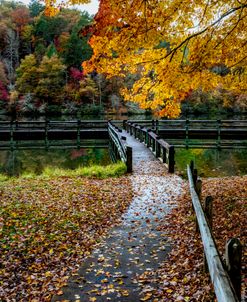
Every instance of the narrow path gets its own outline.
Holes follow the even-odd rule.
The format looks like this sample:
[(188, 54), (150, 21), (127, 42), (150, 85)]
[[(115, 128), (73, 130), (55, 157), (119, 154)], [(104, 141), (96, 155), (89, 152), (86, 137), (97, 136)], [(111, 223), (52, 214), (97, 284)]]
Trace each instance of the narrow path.
[[(118, 226), (113, 228), (105, 239), (84, 262), (79, 270), (77, 275), (70, 278), (67, 286), (63, 288), (63, 294), (59, 296), (53, 297), (52, 302), (59, 301), (112, 301), (116, 302), (121, 301), (125, 301), (136, 302), (147, 296), (147, 286), (144, 293), (142, 281), (138, 276), (146, 271), (152, 271), (159, 267), (160, 263), (164, 260), (171, 248), (167, 240), (167, 233), (156, 230), (158, 225), (176, 202), (176, 197), (181, 193), (182, 187), (182, 180), (178, 176), (167, 174), (165, 167), (160, 163), (146, 147), (124, 132), (127, 137), (128, 144), (133, 147), (133, 173), (130, 177), (133, 188), (133, 200), (128, 210), (122, 217), (122, 223)], [(150, 292), (156, 284), (149, 284)]]

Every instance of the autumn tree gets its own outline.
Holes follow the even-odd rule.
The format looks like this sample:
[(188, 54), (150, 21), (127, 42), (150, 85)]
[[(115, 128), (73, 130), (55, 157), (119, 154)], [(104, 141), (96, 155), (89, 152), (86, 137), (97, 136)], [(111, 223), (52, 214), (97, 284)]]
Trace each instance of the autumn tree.
[[(159, 112), (160, 116), (175, 117), (180, 114), (180, 102), (193, 90), (198, 88), (207, 91), (220, 87), (224, 87), (234, 92), (246, 93), (246, 62), (247, 58), (246, 27), (247, 0), (210, 0), (192, 1), (170, 0), (166, 1), (148, 0), (119, 1), (113, 0), (101, 0), (99, 11), (95, 18), (95, 25), (91, 29), (93, 35), (89, 42), (95, 53), (90, 61), (82, 66), (89, 72), (96, 70), (101, 73), (105, 73), (109, 77), (116, 75), (125, 77), (128, 73), (141, 73), (140, 79), (136, 81), (130, 89), (124, 89), (122, 92), (126, 100), (131, 100), (138, 103), (141, 108), (149, 108)], [(217, 66), (224, 66), (228, 71), (223, 75), (214, 71)], [(165, 41), (165, 45), (160, 44)]]
[(37, 97), (44, 100), (49, 104), (54, 103), (61, 103), (63, 100), (63, 92), (65, 83), (66, 75), (65, 70), (66, 72), (66, 66), (62, 64), (61, 59), (57, 55), (53, 55), (51, 58), (44, 56), (38, 68), (38, 73), (39, 77), (37, 85), (34, 90)]
[(38, 64), (36, 59), (34, 55), (32, 54), (31, 54), (27, 56), (21, 61), (20, 67), (16, 69), (17, 76), (16, 87), (19, 92), (23, 94), (28, 93), (34, 92), (34, 90), (38, 83), (39, 78), (38, 69)]

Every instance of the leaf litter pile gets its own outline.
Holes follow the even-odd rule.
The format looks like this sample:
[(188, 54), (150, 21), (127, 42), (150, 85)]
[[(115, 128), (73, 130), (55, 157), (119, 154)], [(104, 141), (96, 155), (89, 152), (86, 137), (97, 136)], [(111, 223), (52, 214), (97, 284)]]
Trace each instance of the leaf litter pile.
[[(142, 282), (147, 284), (146, 289), (149, 295), (147, 300), (153, 301), (157, 298), (157, 301), (202, 301), (209, 302), (216, 301), (213, 288), (209, 275), (204, 273), (203, 264), (203, 249), (200, 235), (195, 232), (195, 215), (192, 209), (192, 205), (189, 190), (183, 196), (179, 198), (178, 204), (166, 218), (159, 230), (165, 230), (170, 237), (173, 248), (168, 257), (158, 270), (151, 272), (146, 272), (139, 278)], [(245, 249), (246, 243), (247, 199), (247, 175), (240, 177), (232, 177), (208, 179), (203, 179), (202, 192), (202, 200), (204, 201), (206, 196), (211, 195), (213, 198), (213, 234), (220, 253), (224, 262), (225, 245), (228, 239), (234, 237), (238, 238), (243, 246), (242, 265), (242, 301), (246, 301), (247, 267), (247, 254)], [(150, 282), (159, 284), (157, 289), (150, 290), (149, 284)]]
[(61, 177), (50, 180), (40, 179), (29, 180), (25, 179), (10, 180), (0, 186), (1, 213), (0, 218), (0, 243), (0, 301), (49, 301), (54, 293), (59, 293), (60, 288), (66, 283), (69, 275), (77, 270), (83, 259), (89, 254), (93, 247), (112, 225), (116, 224), (124, 211), (132, 200), (132, 194), (130, 182), (127, 177), (115, 178), (109, 178), (105, 180), (67, 177)]

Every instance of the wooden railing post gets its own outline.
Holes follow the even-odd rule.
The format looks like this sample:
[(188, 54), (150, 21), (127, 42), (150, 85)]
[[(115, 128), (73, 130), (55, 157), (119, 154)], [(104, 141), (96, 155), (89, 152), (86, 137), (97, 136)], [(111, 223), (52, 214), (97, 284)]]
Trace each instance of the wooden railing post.
[(165, 163), (167, 162), (167, 152), (166, 148), (162, 147), (162, 162)]
[(148, 149), (151, 145), (150, 137), (149, 132), (151, 132), (151, 129), (147, 129), (147, 139), (146, 144)]
[(186, 133), (186, 139), (185, 140), (186, 144), (186, 148), (188, 148), (189, 136), (189, 119), (186, 119), (185, 129)]
[(155, 122), (155, 133), (158, 134), (159, 126), (159, 122), (157, 119)]
[(132, 148), (129, 146), (126, 147), (127, 163), (126, 161), (127, 168), (127, 172), (130, 173), (131, 173), (133, 169), (132, 164)]
[(207, 219), (208, 224), (211, 230), (212, 230), (213, 220), (213, 200), (212, 196), (207, 196), (205, 200), (204, 209), (205, 214)]
[(127, 123), (127, 120), (123, 120), (123, 129), (126, 130), (127, 130), (127, 125), (126, 127)]
[(77, 120), (77, 148), (80, 148), (80, 135), (81, 121), (79, 120)]
[(160, 137), (157, 136), (156, 139), (155, 154), (156, 158), (159, 158), (161, 153), (161, 148), (159, 142)]
[(217, 120), (217, 148), (220, 149), (221, 147), (221, 120)]
[(190, 162), (190, 169), (192, 174), (193, 174), (194, 166), (194, 161), (192, 159)]
[(13, 126), (14, 128), (13, 124), (13, 120), (11, 120), (10, 125), (10, 142), (11, 150), (13, 150), (14, 146), (14, 132), (13, 134), (14, 131)]
[(195, 189), (198, 196), (199, 200), (201, 200), (202, 184), (202, 180), (201, 179), (197, 179), (195, 186)]
[(175, 150), (173, 145), (170, 145), (169, 149), (168, 153), (169, 151), (168, 160), (169, 160), (168, 165), (168, 172), (170, 173), (174, 173), (175, 167)]
[(156, 144), (155, 146), (156, 142), (155, 140), (152, 136), (151, 141), (152, 143), (151, 144), (152, 152), (156, 152), (155, 151)]
[(45, 119), (45, 146), (47, 150), (49, 146), (48, 134), (49, 120)]
[(198, 179), (198, 173), (197, 169), (193, 169), (192, 174), (194, 185), (196, 188), (197, 177)]
[(236, 294), (239, 300), (240, 302), (241, 300), (241, 266), (242, 250), (242, 246), (240, 242), (237, 238), (232, 238), (227, 242), (226, 247), (226, 267), (233, 286)]

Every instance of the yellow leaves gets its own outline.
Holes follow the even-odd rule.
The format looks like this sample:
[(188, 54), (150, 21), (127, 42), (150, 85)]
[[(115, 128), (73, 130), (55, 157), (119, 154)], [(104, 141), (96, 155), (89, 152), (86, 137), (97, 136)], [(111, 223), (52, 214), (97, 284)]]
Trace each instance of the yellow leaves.
[(125, 297), (129, 296), (129, 291), (127, 290), (122, 290), (121, 293), (121, 295)]
[(89, 301), (92, 302), (98, 301), (97, 300), (97, 298), (95, 297), (89, 297)]
[(142, 298), (140, 298), (140, 301), (147, 301), (151, 299), (152, 297), (152, 293), (146, 293), (146, 295)]
[[(234, 91), (246, 91), (246, 74), (236, 75), (231, 73), (223, 77), (212, 70), (216, 66), (245, 66), (246, 62), (245, 58), (247, 49), (246, 38), (246, 20), (239, 17), (239, 10), (230, 10), (235, 5), (229, 0), (222, 2), (218, 5), (214, 1), (207, 4), (207, 8), (205, 11), (205, 1), (182, 1), (178, 0), (165, 2), (152, 0), (140, 3), (136, 1), (132, 2), (124, 1), (106, 0), (100, 13), (104, 14), (105, 7), (112, 8), (108, 18), (97, 18), (97, 34), (91, 38), (91, 45), (94, 50), (94, 55), (89, 63), (82, 65), (89, 71), (95, 69), (110, 76), (117, 75), (123, 76), (129, 73), (138, 74), (139, 78), (129, 90), (123, 89), (124, 99), (138, 103), (141, 108), (148, 108), (155, 109), (159, 116), (167, 116), (174, 117), (179, 115), (178, 103), (184, 100), (190, 90), (199, 88), (208, 91), (214, 89), (220, 85)], [(165, 100), (176, 99), (176, 104), (172, 105)], [(216, 16), (223, 16), (219, 23), (216, 19)], [(118, 57), (112, 57), (113, 49)], [(229, 13), (230, 18), (225, 18), (225, 13)]]
[(45, 15), (51, 17), (55, 16), (60, 10), (60, 9), (55, 7), (49, 6), (47, 6), (44, 11)]

